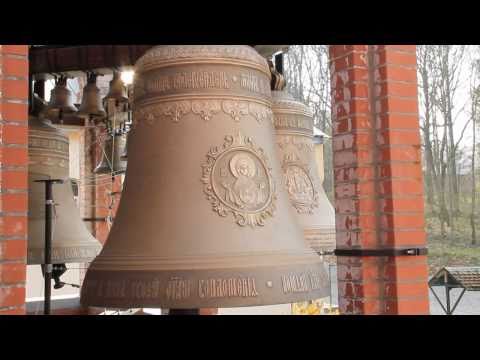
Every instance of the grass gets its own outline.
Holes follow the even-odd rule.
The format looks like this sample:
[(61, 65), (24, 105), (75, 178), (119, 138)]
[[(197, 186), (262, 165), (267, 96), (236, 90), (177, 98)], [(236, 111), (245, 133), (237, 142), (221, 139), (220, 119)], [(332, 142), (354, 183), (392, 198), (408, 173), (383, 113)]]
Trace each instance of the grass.
[(470, 229), (468, 218), (458, 218), (454, 230), (449, 230), (446, 240), (442, 238), (440, 232), (440, 227), (437, 219), (427, 217), (427, 230), (429, 254), (428, 257), (430, 275), (434, 274), (443, 267), (448, 266), (480, 266), (480, 229), (478, 229), (479, 233), (479, 237), (477, 245), (471, 246)]
[(429, 264), (429, 271), (432, 276), (435, 273), (444, 266), (480, 266), (480, 246), (473, 247), (471, 246), (434, 242), (428, 242), (429, 252), (428, 258)]

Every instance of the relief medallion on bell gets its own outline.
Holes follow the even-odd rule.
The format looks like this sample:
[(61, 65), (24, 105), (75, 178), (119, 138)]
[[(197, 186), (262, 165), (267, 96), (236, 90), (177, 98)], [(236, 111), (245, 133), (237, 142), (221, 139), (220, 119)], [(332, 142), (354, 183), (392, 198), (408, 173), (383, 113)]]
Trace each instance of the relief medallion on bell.
[[(315, 208), (319, 206), (319, 195), (312, 178), (309, 165), (301, 160), (300, 156), (291, 148), (284, 153), (282, 164), (283, 175), (288, 195), (293, 206), (299, 214), (312, 214)], [(279, 141), (278, 145), (282, 148), (284, 147), (279, 144), (285, 145), (286, 144), (294, 145), (287, 137), (283, 143)], [(296, 148), (305, 150), (305, 147), (301, 146)], [(300, 141), (295, 143), (298, 145), (303, 142)]]
[(211, 148), (207, 155), (207, 163), (203, 165), (203, 175), (204, 191), (212, 205), (215, 212), (224, 218), (231, 212), (239, 226), (264, 226), (266, 218), (274, 216), (276, 198), (275, 185), (267, 159), (262, 149), (256, 147), (251, 138), (239, 132), (234, 136), (226, 136), (224, 146)]

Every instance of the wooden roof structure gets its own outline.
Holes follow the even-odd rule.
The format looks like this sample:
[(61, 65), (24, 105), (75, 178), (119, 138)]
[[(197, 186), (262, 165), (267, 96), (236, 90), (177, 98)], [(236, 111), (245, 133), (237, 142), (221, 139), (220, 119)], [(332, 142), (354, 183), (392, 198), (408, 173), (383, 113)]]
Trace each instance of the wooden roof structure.
[(480, 266), (478, 267), (445, 267), (438, 272), (430, 279), (429, 284), (431, 286), (448, 286), (452, 288), (464, 288), (468, 291), (480, 291)]
[[(53, 74), (62, 74), (70, 77), (74, 77), (85, 71), (94, 71), (100, 74), (107, 74), (112, 72), (112, 69), (123, 69), (132, 67), (139, 58), (149, 49), (155, 45), (31, 45), (29, 52), (29, 66), (30, 74), (35, 80), (49, 78)], [(259, 47), (258, 50), (264, 56), (272, 55), (277, 51), (281, 51), (286, 49), (289, 45), (249, 45), (255, 47)]]

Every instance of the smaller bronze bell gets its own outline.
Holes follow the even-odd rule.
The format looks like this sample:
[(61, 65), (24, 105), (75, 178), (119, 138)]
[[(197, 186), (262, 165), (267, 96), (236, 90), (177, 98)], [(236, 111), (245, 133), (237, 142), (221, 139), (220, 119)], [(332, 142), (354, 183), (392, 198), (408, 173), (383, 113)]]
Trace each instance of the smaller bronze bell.
[(97, 75), (93, 73), (89, 73), (87, 76), (87, 85), (84, 87), (82, 101), (78, 113), (80, 115), (87, 115), (94, 118), (101, 118), (107, 116), (101, 100), (100, 91), (96, 84)]
[(48, 121), (43, 121), (30, 114), (29, 119), (29, 140), (28, 149), (29, 155), (28, 178), (28, 204), (29, 208), (28, 225), (28, 244), (27, 265), (44, 264), (45, 234), (45, 186), (35, 180), (58, 179), (65, 179), (64, 183), (55, 185), (52, 191), (55, 204), (52, 228), (53, 229), (52, 248), (52, 264), (90, 262), (100, 251), (102, 246), (90, 233), (81, 219), (79, 210), (75, 203), (71, 184), (69, 178), (69, 143), (68, 136), (54, 126)]
[(73, 102), (72, 95), (71, 91), (67, 87), (67, 77), (61, 76), (56, 82), (55, 86), (51, 92), (51, 98), (47, 106), (43, 112), (42, 111), (41, 117), (48, 119), (53, 121), (67, 117), (77, 113), (78, 111)]
[(305, 239), (312, 248), (319, 253), (330, 252), (335, 248), (335, 216), (334, 209), (328, 199), (322, 186), (323, 176), (318, 167), (316, 160), (316, 151), (314, 143), (313, 120), (313, 115), (306, 105), (296, 100), (286, 91), (272, 91), (274, 122), (276, 135), (277, 149), (281, 162), (285, 185), (293, 208), (299, 221), (303, 228)]
[(32, 116), (38, 118), (40, 115), (48, 105), (47, 102), (35, 93), (33, 95), (33, 99), (31, 105), (31, 109), (29, 113), (29, 117)]
[(96, 174), (109, 174), (113, 173), (117, 174), (125, 172), (127, 163), (123, 160), (121, 158), (126, 143), (124, 135), (116, 134), (114, 136), (110, 135), (107, 136), (104, 141), (104, 146), (102, 152), (102, 159), (93, 172)]
[(119, 104), (128, 104), (128, 96), (127, 89), (123, 82), (121, 78), (121, 73), (115, 70), (113, 74), (113, 79), (110, 81), (108, 94), (104, 97), (104, 102), (111, 100), (115, 100)]

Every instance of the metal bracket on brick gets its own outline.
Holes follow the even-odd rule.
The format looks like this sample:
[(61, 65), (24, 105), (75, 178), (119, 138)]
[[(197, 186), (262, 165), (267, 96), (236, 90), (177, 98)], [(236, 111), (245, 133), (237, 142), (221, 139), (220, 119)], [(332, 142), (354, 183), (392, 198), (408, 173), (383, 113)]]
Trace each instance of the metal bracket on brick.
[(420, 248), (416, 248), (396, 249), (392, 248), (386, 249), (335, 249), (334, 253), (337, 256), (360, 257), (370, 257), (375, 256), (379, 257), (412, 256), (422, 256), (428, 254), (428, 249), (424, 247)]

